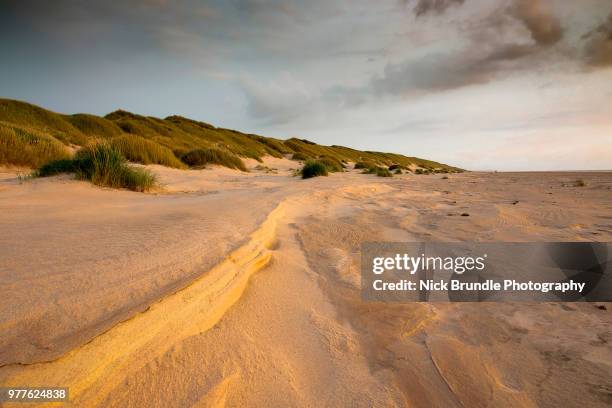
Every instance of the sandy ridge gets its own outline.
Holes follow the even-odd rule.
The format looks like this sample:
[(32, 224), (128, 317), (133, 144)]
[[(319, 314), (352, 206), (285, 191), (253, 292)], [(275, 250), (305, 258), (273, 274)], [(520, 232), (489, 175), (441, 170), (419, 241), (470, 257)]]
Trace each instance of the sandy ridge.
[(0, 375), (2, 385), (57, 386), (70, 387), (70, 400), (77, 405), (87, 401), (88, 406), (99, 404), (113, 388), (119, 384), (126, 375), (140, 367), (181, 340), (194, 334), (205, 331), (215, 325), (223, 315), (241, 296), (251, 275), (267, 265), (271, 258), (270, 247), (274, 244), (276, 225), (285, 213), (286, 202), (281, 202), (268, 216), (258, 229), (252, 233), (248, 242), (234, 251), (223, 261), (187, 287), (164, 298), (153, 304), (144, 312), (122, 322), (60, 358), (50, 362), (30, 364), (16, 364), (4, 366)]

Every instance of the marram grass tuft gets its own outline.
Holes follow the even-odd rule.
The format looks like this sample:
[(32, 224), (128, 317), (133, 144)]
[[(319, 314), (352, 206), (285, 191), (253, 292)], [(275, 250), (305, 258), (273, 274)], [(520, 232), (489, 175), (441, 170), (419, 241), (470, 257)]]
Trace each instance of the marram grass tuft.
[(42, 166), (35, 172), (35, 176), (44, 177), (60, 173), (75, 173), (78, 179), (88, 180), (97, 185), (116, 188), (125, 188), (135, 191), (147, 191), (156, 185), (156, 180), (154, 175), (145, 169), (132, 167), (128, 165), (126, 160), (117, 149), (107, 143), (95, 143), (87, 146), (78, 151), (73, 159), (65, 159), (52, 161)]

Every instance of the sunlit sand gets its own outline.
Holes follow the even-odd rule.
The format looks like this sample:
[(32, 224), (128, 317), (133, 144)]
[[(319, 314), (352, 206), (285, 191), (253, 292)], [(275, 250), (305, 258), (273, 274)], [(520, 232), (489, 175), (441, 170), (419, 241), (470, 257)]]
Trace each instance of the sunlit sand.
[(148, 166), (159, 177), (162, 188), (147, 194), (101, 188), (66, 176), (20, 181), (13, 170), (3, 169), (0, 184), (1, 264), (0, 323), (0, 383), (7, 385), (68, 386), (72, 402), (81, 406), (215, 406), (339, 406), (353, 403), (362, 406), (463, 406), (508, 405), (536, 406), (542, 404), (605, 406), (609, 401), (612, 355), (609, 347), (611, 315), (604, 304), (419, 304), (370, 304), (360, 300), (359, 247), (364, 241), (610, 241), (612, 173), (467, 173), (444, 176), (407, 174), (385, 179), (353, 171), (307, 180), (292, 177), (295, 161), (268, 158), (257, 171), (255, 160), (246, 164), (253, 170), (247, 174), (219, 167), (197, 171)]

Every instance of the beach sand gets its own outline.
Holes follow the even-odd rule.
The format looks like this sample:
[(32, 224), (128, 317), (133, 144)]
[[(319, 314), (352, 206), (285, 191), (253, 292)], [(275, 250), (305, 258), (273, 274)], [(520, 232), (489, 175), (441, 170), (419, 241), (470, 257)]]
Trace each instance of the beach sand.
[(252, 160), (248, 174), (217, 167), (195, 171), (146, 166), (158, 175), (162, 189), (146, 194), (100, 188), (65, 176), (22, 181), (11, 168), (0, 173), (0, 385), (67, 386), (74, 406), (100, 407), (275, 406), (609, 406), (612, 402), (612, 305), (581, 303), (426, 303), (388, 304), (363, 302), (360, 296), (359, 247), (366, 241), (612, 241), (612, 173), (471, 173), (421, 176), (406, 174), (387, 179), (352, 171), (306, 180), (290, 176), (298, 164), (288, 160), (267, 158), (262, 169)]

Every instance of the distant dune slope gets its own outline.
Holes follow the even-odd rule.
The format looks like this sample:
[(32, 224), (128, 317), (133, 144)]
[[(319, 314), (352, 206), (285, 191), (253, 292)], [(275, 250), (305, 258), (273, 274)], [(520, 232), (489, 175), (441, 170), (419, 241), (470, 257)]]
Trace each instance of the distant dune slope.
[[(283, 140), (216, 127), (210, 124), (174, 115), (163, 119), (139, 115), (121, 110), (117, 110), (103, 117), (87, 114), (77, 114), (69, 115), (59, 114), (25, 102), (7, 99), (0, 99), (0, 136), (8, 141), (9, 135), (20, 142), (0, 143), (0, 164), (24, 165), (24, 163), (14, 163), (7, 151), (25, 143), (36, 144), (40, 138), (41, 132), (45, 138), (58, 141), (67, 146), (82, 146), (92, 141), (139, 136), (168, 149), (178, 158), (195, 149), (221, 151), (238, 157), (249, 158), (261, 161), (264, 156), (282, 157), (286, 154), (301, 160), (310, 158), (314, 159), (327, 157), (346, 162), (368, 161), (381, 165), (397, 164), (408, 167), (416, 166), (432, 170), (436, 169), (448, 172), (459, 171), (460, 169), (432, 161), (390, 153), (357, 150), (340, 146), (322, 146), (304, 139), (294, 138)], [(39, 164), (37, 159), (29, 165), (34, 168)]]

